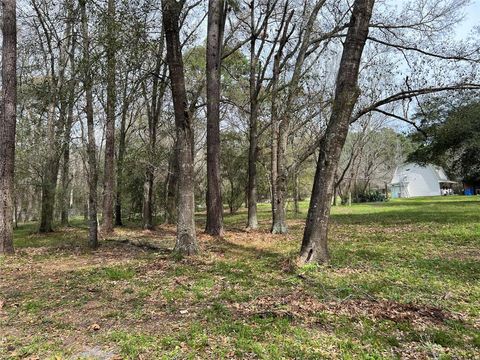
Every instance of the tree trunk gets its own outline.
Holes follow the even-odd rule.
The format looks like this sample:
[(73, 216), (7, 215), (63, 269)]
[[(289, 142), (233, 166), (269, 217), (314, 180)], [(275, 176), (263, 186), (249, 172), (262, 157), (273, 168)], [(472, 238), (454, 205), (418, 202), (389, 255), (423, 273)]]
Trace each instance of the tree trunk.
[(89, 50), (90, 52), (90, 39), (88, 31), (88, 20), (86, 12), (86, 4), (87, 0), (80, 0), (82, 24), (83, 50), (83, 56), (84, 88), (86, 100), (86, 104), (85, 108), (87, 121), (87, 133), (88, 141), (87, 146), (88, 168), (87, 172), (89, 189), (88, 202), (89, 224), (89, 241), (90, 247), (94, 249), (98, 247), (98, 232), (97, 209), (97, 190), (98, 176), (96, 160), (96, 148), (94, 124), (93, 104), (92, 79)]
[(348, 132), (352, 112), (359, 95), (359, 91), (357, 83), (362, 54), (366, 42), (371, 15), (375, 0), (356, 0), (354, 4), (337, 77), (335, 96), (332, 108), (332, 113), (324, 136), (320, 145), (320, 153), (316, 171), (311, 199), (299, 260), (299, 264), (319, 262), (318, 263), (329, 261), (329, 254), (327, 244), (328, 227), (334, 184), (334, 176), (338, 163)]
[(194, 172), (193, 148), (194, 144), (191, 114), (188, 112), (185, 83), (183, 62), (181, 50), (179, 20), (184, 1), (179, 3), (175, 0), (164, 0), (162, 3), (163, 19), (167, 48), (167, 61), (169, 68), (176, 128), (178, 159), (178, 183), (177, 206), (177, 237), (174, 251), (184, 255), (191, 255), (198, 252), (198, 247), (195, 229)]
[(48, 233), (53, 232), (54, 209), (55, 207), (55, 196), (58, 176), (59, 168), (59, 159), (55, 156), (46, 166), (44, 176), (42, 183), (41, 213), (40, 219), (39, 233)]
[(153, 218), (153, 197), (154, 175), (154, 168), (150, 161), (148, 165), (147, 163), (144, 185), (144, 190), (143, 213), (143, 228), (151, 231), (154, 227)]
[[(42, 183), (42, 199), (40, 219), (39, 232), (46, 233), (53, 231), (53, 224), (57, 184), (61, 158), (63, 153), (63, 142), (67, 112), (67, 103), (64, 90), (66, 68), (68, 63), (68, 45), (64, 46), (67, 42), (60, 43), (58, 58), (58, 76), (56, 71), (57, 57), (52, 44), (52, 36), (46, 24), (48, 20), (44, 18), (44, 14), (39, 8), (34, 0), (33, 4), (45, 37), (50, 58), (50, 94), (49, 98), (50, 102), (48, 111), (47, 130), (48, 152), (45, 159)], [(73, 27), (70, 19), (66, 19), (67, 27), (67, 34), (72, 32)], [(60, 106), (58, 120), (55, 120), (56, 114), (56, 108), (59, 102)]]
[(128, 108), (127, 92), (128, 76), (125, 80), (125, 85), (123, 97), (123, 103), (121, 119), (119, 138), (119, 145), (117, 163), (117, 182), (116, 193), (115, 216), (115, 226), (123, 226), (122, 215), (122, 205), (123, 183), (123, 178), (124, 162), (126, 150), (126, 123)]
[(249, 133), (248, 173), (247, 198), (248, 216), (247, 225), (247, 229), (258, 229), (257, 208), (257, 170), (256, 165), (258, 154), (258, 104), (257, 87), (256, 74), (258, 62), (258, 59), (256, 55), (256, 38), (253, 33), (255, 28), (254, 10), (256, 1), (252, 0), (250, 5), (251, 9), (251, 23), (252, 35), (250, 43), (250, 72), (249, 76), (250, 106)]
[(157, 55), (155, 72), (153, 82), (151, 104), (148, 113), (148, 129), (149, 133), (148, 154), (148, 159), (145, 171), (144, 190), (143, 213), (143, 225), (144, 229), (154, 229), (154, 219), (153, 208), (154, 200), (154, 185), (156, 149), (157, 131), (158, 125), (162, 111), (163, 100), (166, 88), (166, 84), (165, 80), (166, 74), (166, 67), (161, 78), (160, 74), (164, 60), (163, 56), (164, 50), (164, 35), (162, 31)]
[[(70, 152), (71, 132), (73, 124), (73, 116), (75, 97), (76, 80), (71, 78), (69, 85), (69, 93), (67, 103), (67, 108), (68, 107), (63, 144), (63, 156), (62, 173), (61, 184), (62, 188), (61, 195), (61, 222), (62, 226), (69, 226), (70, 194), (69, 190), (70, 180)], [(73, 33), (70, 51), (70, 63), (71, 73), (75, 75), (75, 59), (76, 33)], [(69, 13), (71, 18), (73, 17), (73, 9), (69, 9)], [(71, 25), (73, 28), (73, 18), (71, 21)]]
[(178, 153), (176, 144), (175, 142), (174, 147), (169, 163), (169, 167), (168, 174), (166, 182), (165, 201), (165, 224), (176, 224), (176, 198), (178, 190)]
[(13, 237), (13, 209), (14, 171), (15, 143), (16, 121), (17, 87), (16, 69), (17, 43), (16, 16), (16, 0), (4, 0), (2, 3), (3, 12), (2, 21), (3, 46), (2, 49), (2, 101), (0, 124), (0, 254), (14, 254)]
[(205, 233), (215, 236), (223, 236), (223, 205), (221, 187), (220, 164), (220, 114), (221, 70), (222, 48), (225, 17), (225, 5), (223, 0), (209, 0), (207, 45), (206, 58), (207, 98), (207, 194), (206, 198), (207, 212), (206, 226)]
[(271, 145), (271, 166), (272, 208), (272, 225), (271, 232), (274, 234), (283, 234), (287, 232), (284, 195), (285, 195), (286, 180), (280, 179), (284, 174), (284, 170), (281, 166), (283, 161), (287, 138), (281, 140), (279, 112), (278, 109), (278, 99), (279, 95), (278, 88), (278, 83), (280, 75), (280, 62), (282, 58), (284, 48), (288, 40), (289, 25), (294, 12), (292, 12), (286, 17), (287, 8), (285, 6), (280, 30), (282, 34), (279, 42), (279, 46), (274, 58), (272, 81), (271, 119), (272, 134)]
[(104, 176), (103, 206), (102, 229), (105, 233), (111, 233), (113, 230), (113, 219), (114, 189), (114, 180), (115, 172), (114, 168), (115, 144), (115, 128), (116, 96), (116, 78), (115, 74), (116, 68), (115, 50), (116, 52), (115, 15), (115, 0), (108, 0), (107, 17), (107, 44), (106, 48), (107, 58), (107, 94), (106, 117), (106, 134), (105, 153)]
[(293, 175), (294, 191), (294, 195), (293, 193), (294, 199), (294, 211), (297, 216), (300, 212), (299, 205), (300, 196), (299, 191), (299, 175), (298, 171), (295, 171)]

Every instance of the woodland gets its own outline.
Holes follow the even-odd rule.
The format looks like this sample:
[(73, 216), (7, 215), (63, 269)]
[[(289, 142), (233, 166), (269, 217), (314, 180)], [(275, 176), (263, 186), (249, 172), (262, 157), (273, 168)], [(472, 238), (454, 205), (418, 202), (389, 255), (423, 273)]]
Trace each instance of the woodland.
[(480, 276), (478, 199), (462, 197), (390, 200), (388, 186), (395, 168), (407, 161), (442, 165), (456, 181), (480, 179), (478, 132), (480, 121), (480, 24), (460, 31), (478, 2), (466, 0), (99, 0), (4, 0), (1, 5), (2, 39), (0, 114), (0, 359), (35, 359), (306, 358), (474, 358), (479, 352)]

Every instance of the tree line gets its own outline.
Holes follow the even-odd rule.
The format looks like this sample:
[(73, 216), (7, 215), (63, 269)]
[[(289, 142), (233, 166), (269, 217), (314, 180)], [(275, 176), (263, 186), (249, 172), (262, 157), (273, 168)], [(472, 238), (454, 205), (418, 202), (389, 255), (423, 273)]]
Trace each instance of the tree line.
[(386, 129), (392, 120), (421, 130), (413, 113), (431, 94), (461, 92), (467, 96), (479, 90), (479, 37), (459, 41), (453, 34), (468, 0), (407, 1), (399, 7), (391, 1), (265, 0), (232, 1), (148, 0), (128, 1), (50, 0), (3, 1), (2, 104), (0, 135), (0, 253), (13, 253), (13, 225), (19, 221), (38, 220), (39, 232), (52, 232), (56, 218), (66, 227), (74, 210), (88, 218), (90, 247), (98, 247), (98, 231), (106, 234), (138, 214), (145, 229), (153, 229), (159, 220), (177, 225), (175, 251), (188, 256), (198, 252), (194, 214), (199, 206), (206, 209), (205, 232), (213, 236), (224, 236), (223, 212), (225, 202), (233, 213), (243, 204), (247, 207), (246, 226), (248, 231), (258, 229), (257, 203), (268, 198), (272, 210), (271, 233), (287, 233), (286, 207), (292, 197), (297, 212), (302, 180), (307, 184), (310, 202), (298, 263), (325, 262), (329, 259), (327, 238), (332, 198), (350, 193), (360, 179), (365, 189), (379, 173), (384, 174), (402, 158), (405, 144), (401, 136)]

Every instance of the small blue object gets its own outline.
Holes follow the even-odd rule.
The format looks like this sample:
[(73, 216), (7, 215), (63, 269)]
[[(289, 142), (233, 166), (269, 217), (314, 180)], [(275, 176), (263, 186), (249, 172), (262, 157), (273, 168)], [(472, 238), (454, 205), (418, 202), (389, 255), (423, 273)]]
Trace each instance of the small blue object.
[(473, 196), (474, 194), (474, 188), (470, 187), (469, 188), (465, 188), (464, 193), (467, 196)]

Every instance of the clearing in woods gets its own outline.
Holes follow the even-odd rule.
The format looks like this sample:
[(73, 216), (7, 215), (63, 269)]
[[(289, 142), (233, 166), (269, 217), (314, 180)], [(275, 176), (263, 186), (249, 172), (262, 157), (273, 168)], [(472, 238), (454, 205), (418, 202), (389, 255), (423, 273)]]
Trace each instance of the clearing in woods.
[(0, 359), (112, 359), (235, 358), (294, 359), (347, 358), (478, 358), (480, 348), (480, 204), (477, 198), (455, 197), (442, 198), (438, 197), (335, 208), (331, 230), (332, 261), (329, 266), (295, 269), (293, 262), (301, 239), (306, 209), (305, 203), (299, 216), (289, 213), (290, 233), (286, 236), (268, 234), (270, 207), (260, 205), (261, 231), (244, 233), (245, 212), (226, 217), (227, 232), (224, 240), (217, 240), (201, 234), (204, 224), (203, 214), (198, 214), (198, 228), (202, 253), (198, 256), (186, 259), (175, 258), (170, 252), (174, 238), (174, 228), (162, 226), (152, 233), (131, 225), (117, 230), (111, 238), (102, 240), (99, 251), (91, 252), (86, 246), (86, 226), (80, 222), (49, 235), (34, 234), (34, 225), (22, 225), (15, 233), (16, 257), (0, 258)]

